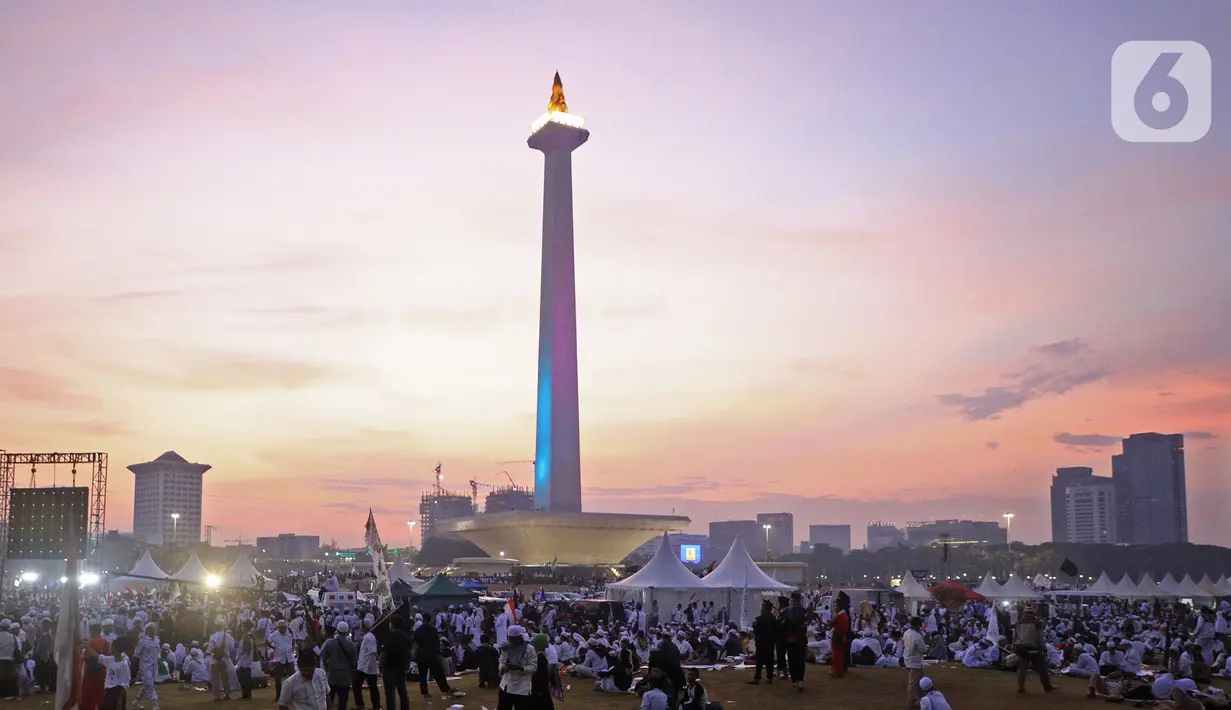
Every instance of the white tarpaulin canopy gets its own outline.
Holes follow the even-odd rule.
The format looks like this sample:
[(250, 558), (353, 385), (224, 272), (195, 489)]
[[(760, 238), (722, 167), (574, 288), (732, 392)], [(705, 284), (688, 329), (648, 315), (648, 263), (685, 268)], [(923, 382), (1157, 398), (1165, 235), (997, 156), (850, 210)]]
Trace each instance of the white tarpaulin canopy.
[(1003, 596), (1003, 588), (996, 580), (990, 571), (988, 571), (982, 581), (973, 591), (988, 599), (993, 599)]
[(1188, 573), (1176, 584), (1176, 590), (1180, 592), (1180, 596), (1186, 598), (1201, 598), (1210, 597), (1209, 593), (1196, 584)]
[(227, 571), (221, 575), (221, 582), (223, 586), (238, 587), (252, 585), (260, 574), (244, 552), (240, 555)]
[(739, 590), (746, 589), (761, 592), (767, 591), (788, 592), (796, 589), (790, 585), (775, 580), (757, 566), (747, 551), (741, 539), (737, 536), (731, 548), (720, 564), (708, 575), (701, 580), (704, 584), (715, 589)]
[(686, 568), (674, 553), (667, 533), (664, 533), (654, 557), (640, 570), (628, 578), (606, 585), (606, 595), (608, 599), (639, 598), (645, 610), (651, 609), (654, 601), (658, 602), (661, 613), (667, 613), (677, 605), (703, 600), (717, 600), (723, 593), (708, 585)]
[(1184, 596), (1179, 589), (1179, 583), (1176, 581), (1171, 573), (1167, 573), (1158, 583), (1158, 587), (1160, 591), (1160, 596), (1164, 596), (1179, 597)]
[(1085, 589), (1086, 592), (1094, 592), (1111, 596), (1116, 594), (1116, 585), (1111, 581), (1106, 572), (1103, 572), (1097, 580)]
[(1226, 575), (1222, 575), (1216, 584), (1216, 588), (1221, 592), (1220, 596), (1231, 596), (1231, 582)]
[(921, 584), (917, 581), (913, 575), (908, 572), (903, 578), (902, 582), (896, 590), (902, 594), (906, 600), (925, 600), (931, 598), (931, 593)]
[(141, 578), (145, 577), (159, 579), (167, 579), (168, 575), (159, 568), (157, 564), (153, 561), (151, 554), (147, 551), (128, 574), (129, 576)]
[(395, 560), (389, 572), (390, 582), (397, 581), (401, 581), (412, 586), (420, 584), (425, 581), (411, 574), (400, 551), (395, 555)]
[(196, 552), (193, 552), (190, 558), (180, 570), (171, 577), (176, 581), (200, 584), (204, 584), (209, 573), (200, 560)]
[(1158, 587), (1159, 585), (1147, 571), (1137, 585), (1138, 596), (1145, 597), (1149, 597), (1170, 596)]
[(1018, 600), (1019, 599), (1043, 599), (1042, 595), (1029, 587), (1029, 586), (1015, 575), (1010, 575), (997, 598)]
[(1130, 598), (1143, 596), (1141, 592), (1126, 572), (1118, 583), (1114, 584), (1114, 593), (1117, 597)]

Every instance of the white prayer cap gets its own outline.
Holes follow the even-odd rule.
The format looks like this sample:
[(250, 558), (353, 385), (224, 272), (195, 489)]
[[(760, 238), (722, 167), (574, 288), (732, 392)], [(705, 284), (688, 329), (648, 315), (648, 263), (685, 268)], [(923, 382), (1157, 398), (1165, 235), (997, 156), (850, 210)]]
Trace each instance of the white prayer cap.
[(375, 619), (373, 615), (369, 613), (369, 614), (365, 615), (363, 622), (370, 627), (375, 625)]
[(512, 637), (524, 637), (524, 628), (518, 625), (514, 625), (507, 628), (507, 636)]
[(148, 631), (153, 630), (156, 628), (156, 624), (153, 622), (149, 622), (144, 627), (145, 631)]
[(348, 633), (350, 629), (349, 625), (344, 621), (338, 621), (335, 627), (338, 633)]
[(919, 686), (922, 691), (926, 692), (930, 691), (933, 687), (933, 681), (928, 677), (922, 677), (919, 682)]

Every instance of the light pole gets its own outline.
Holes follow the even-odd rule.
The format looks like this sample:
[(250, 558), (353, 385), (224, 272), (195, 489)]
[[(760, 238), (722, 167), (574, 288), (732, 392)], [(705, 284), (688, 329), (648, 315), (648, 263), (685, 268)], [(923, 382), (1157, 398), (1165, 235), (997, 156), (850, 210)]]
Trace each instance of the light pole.
[(408, 538), (410, 543), (410, 547), (414, 547), (413, 542), (413, 530), (416, 523), (415, 521), (407, 521), (408, 529)]
[(1006, 544), (1012, 543), (1011, 542), (1010, 532), (1011, 528), (1011, 522), (1015, 514), (1009, 512), (1002, 514), (1006, 521)]
[(765, 553), (766, 560), (768, 561), (771, 554), (770, 539), (770, 531), (773, 525), (769, 524), (763, 524), (762, 526), (765, 531), (766, 546)]
[(176, 512), (171, 514), (171, 517), (173, 521), (173, 529), (172, 542), (175, 543), (177, 536), (177, 529), (178, 519), (180, 518), (180, 514)]

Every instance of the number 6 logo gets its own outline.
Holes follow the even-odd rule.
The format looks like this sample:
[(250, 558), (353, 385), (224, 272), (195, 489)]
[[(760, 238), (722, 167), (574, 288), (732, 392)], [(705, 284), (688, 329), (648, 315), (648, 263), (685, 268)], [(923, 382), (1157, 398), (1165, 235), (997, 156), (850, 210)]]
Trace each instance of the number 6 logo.
[(1202, 44), (1188, 41), (1135, 41), (1120, 45), (1112, 57), (1111, 115), (1113, 129), (1121, 139), (1131, 142), (1196, 142), (1208, 134), (1212, 121), (1212, 70), (1210, 54)]

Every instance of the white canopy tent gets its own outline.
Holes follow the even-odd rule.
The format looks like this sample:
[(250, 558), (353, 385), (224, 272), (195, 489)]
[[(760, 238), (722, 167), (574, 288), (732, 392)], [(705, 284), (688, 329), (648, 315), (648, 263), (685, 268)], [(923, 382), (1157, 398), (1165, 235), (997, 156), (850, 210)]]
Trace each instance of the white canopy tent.
[(399, 581), (412, 585), (418, 585), (425, 581), (411, 574), (405, 562), (401, 552), (396, 553), (394, 562), (389, 571), (390, 582)]
[(151, 589), (163, 584), (168, 580), (168, 575), (159, 568), (152, 558), (151, 554), (147, 550), (127, 575), (111, 578), (107, 583), (107, 588), (113, 591), (127, 589)]
[(994, 599), (1003, 596), (1003, 588), (997, 581), (989, 570), (985, 575), (981, 583), (972, 590), (987, 599)]
[(193, 552), (189, 559), (181, 569), (171, 577), (174, 581), (198, 584), (204, 584), (210, 574), (204, 566), (195, 551)]
[[(648, 614), (657, 600), (660, 615), (666, 615), (677, 605), (703, 600), (716, 600), (720, 595), (718, 590), (705, 583), (683, 565), (674, 553), (670, 543), (668, 533), (664, 533), (654, 557), (640, 570), (628, 578), (606, 585), (606, 595), (608, 599), (620, 600), (634, 597), (640, 600)], [(738, 618), (739, 609), (732, 609), (731, 618)]]
[(1133, 598), (1143, 596), (1141, 592), (1126, 572), (1114, 586), (1114, 595), (1123, 598)]
[(168, 575), (160, 569), (153, 559), (148, 550), (140, 559), (128, 574), (128, 576), (137, 577), (146, 577), (158, 579), (167, 579)]
[(997, 598), (1014, 600), (1027, 599), (1042, 599), (1043, 595), (1032, 589), (1024, 582), (1015, 575), (1011, 574), (1002, 587), (1001, 592)]
[(1225, 574), (1215, 583), (1216, 588), (1221, 592), (1220, 596), (1231, 596), (1231, 582)]
[(1159, 588), (1159, 585), (1147, 571), (1136, 585), (1137, 591), (1136, 596), (1149, 598), (1169, 595)]
[(1185, 574), (1183, 578), (1177, 583), (1176, 588), (1180, 597), (1193, 599), (1200, 598), (1209, 598), (1211, 595), (1195, 583), (1190, 574)]
[(928, 589), (918, 582), (913, 575), (908, 572), (902, 579), (903, 580), (897, 589), (904, 597), (907, 601), (919, 601), (931, 599), (932, 596)]
[(1111, 581), (1106, 572), (1104, 571), (1096, 581), (1085, 589), (1086, 592), (1092, 592), (1111, 596), (1116, 594), (1116, 584)]
[(259, 572), (244, 553), (240, 553), (236, 560), (221, 576), (221, 585), (231, 587), (241, 587), (253, 585), (257, 578), (261, 576)]
[(709, 574), (702, 579), (703, 584), (716, 589), (733, 590), (747, 590), (762, 592), (790, 592), (796, 589), (792, 586), (775, 580), (758, 567), (749, 554), (740, 538), (736, 537), (734, 543), (720, 564)]
[(1158, 583), (1158, 587), (1160, 592), (1159, 596), (1178, 597), (1184, 596), (1179, 589), (1179, 584), (1175, 579), (1171, 573), (1167, 573)]

